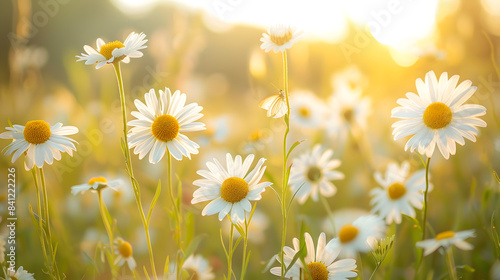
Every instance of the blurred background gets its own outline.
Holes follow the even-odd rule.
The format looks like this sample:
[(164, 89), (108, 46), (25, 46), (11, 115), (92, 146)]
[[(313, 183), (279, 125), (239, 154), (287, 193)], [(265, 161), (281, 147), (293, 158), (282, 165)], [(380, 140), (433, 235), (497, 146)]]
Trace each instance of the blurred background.
[[(109, 279), (96, 249), (108, 240), (97, 207), (97, 195), (89, 192), (82, 196), (72, 196), (69, 187), (87, 182), (91, 177), (103, 176), (124, 181), (119, 192), (108, 192), (106, 201), (120, 236), (131, 242), (141, 275), (143, 266), (150, 267), (144, 233), (124, 167), (123, 155), (120, 149), (121, 123), (119, 96), (114, 70), (108, 65), (100, 69), (75, 61), (85, 45), (95, 46), (95, 39), (123, 41), (130, 32), (144, 32), (149, 40), (143, 57), (122, 65), (128, 112), (135, 109), (133, 99), (144, 100), (144, 93), (152, 89), (178, 89), (188, 94), (188, 101), (202, 105), (207, 130), (188, 135), (201, 146), (199, 154), (174, 164), (174, 170), (183, 184), (184, 214), (195, 222), (191, 234), (202, 238), (196, 252), (209, 260), (219, 280), (225, 272), (225, 257), (219, 241), (220, 223), (215, 216), (201, 217), (202, 205), (190, 205), (197, 170), (206, 168), (205, 162), (214, 158), (223, 159), (226, 153), (246, 155), (250, 153), (267, 158), (268, 172), (279, 179), (281, 172), (281, 146), (284, 128), (283, 119), (270, 119), (258, 105), (261, 100), (283, 88), (281, 55), (260, 50), (260, 40), (268, 25), (287, 24), (304, 31), (304, 37), (288, 51), (291, 96), (307, 96), (319, 108), (341, 108), (338, 116), (323, 117), (312, 125), (301, 126), (300, 115), (292, 120), (291, 141), (307, 139), (294, 153), (296, 157), (319, 142), (343, 162), (339, 169), (347, 178), (335, 182), (339, 192), (328, 200), (336, 218), (345, 218), (369, 211), (370, 190), (378, 186), (373, 179), (374, 171), (385, 172), (388, 162), (410, 160), (412, 172), (424, 168), (417, 156), (404, 151), (405, 139), (393, 142), (390, 113), (407, 91), (416, 92), (415, 80), (431, 70), (438, 74), (460, 75), (460, 82), (469, 79), (479, 89), (469, 102), (486, 106), (488, 127), (480, 130), (477, 142), (458, 147), (457, 154), (447, 161), (438, 156), (432, 161), (431, 172), (434, 189), (429, 198), (429, 220), (436, 231), (476, 229), (473, 252), (456, 251), (457, 266), (468, 265), (474, 269), (459, 271), (467, 279), (500, 279), (494, 236), (499, 186), (493, 176), (493, 170), (500, 171), (499, 103), (500, 79), (494, 68), (492, 53), (500, 53), (500, 0), (355, 0), (349, 1), (181, 0), (87, 0), (13, 0), (0, 2), (0, 98), (1, 126), (8, 127), (8, 118), (15, 124), (23, 125), (30, 120), (42, 119), (52, 124), (57, 122), (78, 127), (80, 132), (72, 138), (79, 142), (74, 157), (64, 154), (61, 160), (46, 168), (54, 232), (58, 242), (58, 264), (69, 279)], [(10, 157), (1, 156), (0, 178), (7, 178), (7, 168), (16, 167), (18, 232), (17, 260), (38, 279), (45, 279), (40, 245), (29, 216), (28, 205), (36, 203), (32, 176), (23, 167), (21, 159), (11, 164)], [(249, 245), (252, 252), (247, 279), (273, 279), (269, 272), (262, 273), (268, 261), (280, 250), (281, 222), (278, 201), (269, 189), (257, 206), (261, 217), (256, 223), (255, 238)], [(175, 251), (167, 210), (170, 206), (166, 188), (153, 215), (151, 228), (157, 268), (163, 268), (167, 257), (173, 258)], [(321, 204), (309, 201), (302, 205), (293, 203), (287, 245), (305, 226), (315, 239), (325, 230), (329, 239), (334, 237), (323, 224), (328, 215)], [(142, 188), (143, 204), (148, 206), (159, 179), (166, 181), (166, 159), (155, 165), (133, 156), (134, 166)], [(413, 254), (403, 254), (381, 269), (388, 277), (405, 279), (412, 273)], [(443, 259), (435, 254), (430, 257), (429, 273), (437, 277), (447, 271)], [(369, 276), (374, 265), (370, 256), (362, 256), (365, 277)], [(412, 246), (410, 238), (397, 241), (396, 252), (403, 252)], [(0, 192), (0, 215), (5, 217), (7, 190)], [(235, 257), (237, 276), (242, 256), (237, 251)], [(411, 224), (402, 223), (402, 233), (411, 231)], [(120, 272), (124, 280), (131, 272), (124, 268)], [(0, 235), (5, 234), (5, 220), (1, 223)]]

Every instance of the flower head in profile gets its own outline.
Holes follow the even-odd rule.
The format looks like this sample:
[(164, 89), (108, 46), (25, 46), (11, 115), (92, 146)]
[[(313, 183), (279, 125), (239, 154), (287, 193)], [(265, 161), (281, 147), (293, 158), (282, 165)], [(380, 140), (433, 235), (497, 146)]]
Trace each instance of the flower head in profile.
[(50, 165), (53, 163), (54, 159), (61, 160), (61, 152), (67, 152), (71, 157), (76, 149), (74, 144), (76, 141), (64, 135), (72, 135), (78, 133), (78, 129), (73, 126), (64, 126), (60, 123), (51, 126), (46, 122), (42, 120), (35, 120), (33, 121), (28, 121), (25, 126), (17, 125), (13, 125), (13, 127), (5, 127), (8, 131), (0, 134), (0, 138), (5, 139), (13, 139), (14, 141), (7, 146), (5, 154), (9, 155), (13, 154), (12, 162), (14, 162), (24, 153), (26, 154), (25, 161), (25, 170), (31, 170), (35, 165), (40, 168), (46, 163)]
[(413, 136), (406, 142), (405, 149), (412, 151), (417, 150), (420, 154), (424, 154), (428, 157), (433, 156), (436, 145), (445, 159), (456, 153), (456, 144), (465, 145), (465, 138), (475, 142), (478, 131), (476, 127), (486, 127), (486, 122), (478, 118), (486, 114), (486, 108), (480, 105), (472, 104), (464, 104), (474, 93), (477, 89), (468, 79), (457, 86), (459, 75), (454, 75), (449, 80), (446, 72), (442, 73), (438, 81), (434, 72), (430, 71), (426, 74), (425, 82), (419, 78), (416, 82), (418, 95), (409, 91), (404, 98), (398, 99), (397, 103), (402, 106), (392, 109), (392, 117), (403, 119), (393, 124), (393, 134), (395, 140), (408, 136)]
[(365, 253), (370, 251), (369, 241), (370, 243), (373, 238), (378, 239), (382, 238), (385, 234), (386, 226), (382, 219), (375, 215), (370, 215), (366, 216), (362, 216), (357, 219), (351, 224), (344, 225), (338, 232), (338, 237), (332, 240), (333, 242), (342, 248), (342, 256), (355, 257), (358, 252)]
[(144, 44), (148, 41), (144, 38), (147, 36), (143, 33), (137, 34), (139, 33), (131, 32), (124, 42), (116, 41), (106, 43), (100, 38), (97, 39), (96, 44), (96, 49), (93, 48), (85, 44), (84, 49), (87, 53), (81, 53), (81, 56), (75, 56), (79, 59), (76, 61), (85, 61), (86, 65), (97, 63), (96, 70), (107, 64), (121, 61), (125, 63), (130, 62), (130, 58), (139, 58), (143, 56), (143, 54), (140, 50), (148, 47)]
[(329, 149), (324, 151), (321, 145), (317, 144), (312, 150), (300, 155), (298, 159), (294, 160), (290, 175), (290, 188), (293, 192), (297, 192), (296, 196), (300, 204), (303, 204), (310, 196), (314, 201), (318, 201), (318, 193), (326, 197), (330, 197), (334, 195), (337, 190), (335, 186), (331, 181), (334, 180), (339, 180), (344, 178), (344, 174), (334, 169), (340, 166), (341, 162), (337, 159), (332, 159), (333, 151)]
[(33, 273), (28, 273), (28, 271), (24, 270), (22, 265), (15, 271), (9, 269), (8, 272), (7, 280), (35, 280), (34, 276), (33, 278)]
[(298, 31), (294, 28), (287, 26), (281, 25), (277, 25), (268, 28), (267, 33), (262, 34), (263, 37), (259, 40), (262, 42), (261, 47), (266, 52), (272, 50), (276, 53), (279, 51), (283, 52), (287, 49), (291, 48), (298, 40), (302, 34), (302, 32)]
[(267, 110), (267, 117), (278, 118), (282, 117), (286, 114), (288, 109), (287, 104), (285, 92), (282, 89), (278, 94), (272, 95), (264, 99), (259, 103), (259, 107), (263, 109)]
[(402, 213), (415, 218), (416, 214), (414, 208), (418, 209), (422, 209), (424, 198), (424, 191), (426, 186), (425, 179), (425, 170), (420, 170), (409, 176), (410, 167), (409, 163), (405, 161), (399, 167), (397, 163), (390, 163), (387, 168), (384, 179), (380, 172), (376, 172), (374, 177), (377, 182), (383, 188), (376, 188), (371, 191), (372, 199), (370, 204), (374, 205), (372, 212), (378, 212), (381, 217), (386, 219), (387, 224), (394, 222), (398, 224), (402, 223)]
[[(340, 246), (336, 246), (332, 240), (326, 244), (326, 237), (325, 233), (321, 233), (319, 237), (317, 246), (315, 251), (313, 240), (309, 233), (304, 233), (307, 254), (303, 263), (299, 258), (285, 275), (286, 278), (295, 279), (304, 279), (303, 276), (305, 272), (305, 267), (306, 265), (312, 278), (312, 279), (347, 280), (348, 278), (357, 277), (357, 273), (353, 270), (357, 268), (355, 259), (348, 259), (336, 260), (341, 250)], [(293, 242), (294, 248), (286, 246), (283, 248), (284, 254), (284, 260), (286, 267), (288, 267), (296, 254), (301, 250), (300, 241), (294, 237)], [(274, 267), (269, 271), (274, 275), (281, 276), (281, 267)]]
[(212, 268), (207, 260), (200, 255), (190, 255), (184, 262), (182, 266), (183, 270), (186, 270), (190, 275), (189, 279), (208, 280), (215, 279), (215, 275), (212, 271)]
[(76, 185), (71, 187), (71, 192), (73, 195), (82, 194), (87, 191), (90, 190), (98, 191), (104, 189), (108, 187), (114, 190), (120, 185), (121, 181), (122, 180), (115, 180), (107, 181), (106, 177), (100, 176), (98, 177), (93, 177), (85, 184)]
[(176, 90), (173, 95), (167, 87), (164, 91), (160, 90), (159, 100), (153, 88), (145, 96), (146, 104), (137, 99), (134, 102), (138, 110), (131, 113), (136, 119), (128, 122), (128, 125), (134, 127), (129, 130), (128, 137), (130, 148), (134, 148), (134, 154), (138, 154), (140, 159), (144, 158), (147, 153), (149, 153), (149, 161), (154, 164), (160, 161), (167, 150), (176, 160), (181, 160), (183, 156), (191, 158), (191, 154), (198, 154), (199, 145), (183, 134), (187, 132), (200, 131), (205, 129), (205, 124), (195, 121), (199, 119), (203, 116), (200, 112), (203, 108), (196, 103), (191, 103), (186, 105), (186, 94)]
[(237, 155), (234, 159), (228, 152), (226, 158), (227, 169), (222, 166), (215, 158), (213, 162), (207, 162), (206, 164), (209, 170), (200, 170), (196, 173), (205, 178), (194, 181), (193, 184), (199, 187), (193, 194), (192, 204), (210, 200), (212, 201), (204, 207), (202, 214), (204, 216), (219, 213), (218, 218), (222, 221), (224, 217), (230, 213), (230, 218), (233, 224), (245, 220), (245, 212), (250, 212), (252, 207), (250, 201), (261, 200), (261, 193), (265, 191), (265, 188), (273, 184), (269, 182), (260, 182), (266, 168), (264, 165), (265, 159), (261, 158), (253, 170), (249, 172), (250, 167), (254, 159), (254, 155), (250, 154), (243, 161), (241, 156)]
[(133, 249), (131, 244), (121, 238), (117, 238), (114, 243), (114, 254), (118, 256), (115, 260), (115, 265), (122, 266), (126, 263), (131, 271), (135, 270), (136, 265), (136, 261), (133, 257)]
[(426, 256), (434, 252), (440, 247), (447, 249), (453, 245), (462, 250), (472, 250), (473, 246), (469, 243), (464, 240), (466, 239), (475, 237), (475, 232), (472, 228), (471, 230), (467, 230), (458, 232), (448, 231), (442, 232), (436, 235), (436, 237), (432, 239), (427, 239), (416, 243), (416, 246), (424, 249), (424, 255)]

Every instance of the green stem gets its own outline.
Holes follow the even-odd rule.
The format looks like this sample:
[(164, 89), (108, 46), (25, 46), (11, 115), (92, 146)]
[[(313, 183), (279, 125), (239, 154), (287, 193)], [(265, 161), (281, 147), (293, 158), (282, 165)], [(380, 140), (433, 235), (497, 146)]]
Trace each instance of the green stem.
[(284, 135), (283, 144), (283, 167), (282, 198), (281, 203), (283, 220), (282, 223), (282, 239), (280, 251), (281, 273), (281, 279), (283, 280), (285, 277), (285, 270), (284, 253), (283, 248), (285, 247), (287, 227), (287, 217), (286, 198), (288, 182), (288, 174), (287, 163), (288, 159), (287, 154), (287, 138), (290, 128), (289, 119), (290, 115), (290, 111), (288, 85), (288, 74), (287, 59), (287, 55), (286, 51), (283, 51), (283, 75), (285, 96), (287, 107), (287, 112), (285, 116), (285, 120), (286, 128)]
[(50, 226), (49, 204), (46, 186), (44, 173), (43, 168), (39, 168), (40, 173), (40, 177), (42, 188), (43, 198), (43, 202), (45, 217), (46, 224), (47, 234), (49, 253), (51, 257), (52, 262), (51, 262), (53, 270), (57, 279), (60, 279), (59, 274), (57, 263), (56, 261), (55, 263), (55, 253), (53, 247), (52, 236)]
[(106, 212), (106, 207), (104, 201), (103, 203), (102, 195), (102, 191), (98, 189), (98, 197), (100, 213), (105, 227), (108, 235), (110, 247), (109, 262), (110, 268), (112, 274), (112, 278), (116, 280), (116, 272), (114, 268), (114, 249), (113, 251), (114, 238), (112, 228), (107, 217)]
[(47, 255), (46, 247), (45, 242), (45, 231), (43, 227), (43, 219), (41, 206), (42, 204), (40, 193), (40, 188), (38, 182), (38, 178), (37, 173), (35, 168), (32, 169), (32, 173), (35, 184), (36, 192), (37, 195), (38, 225), (40, 231), (40, 235), (39, 236), (42, 249), (47, 268), (50, 271), (52, 271), (51, 266), (51, 262)]
[(149, 223), (146, 218), (142, 205), (140, 192), (140, 188), (138, 183), (134, 176), (130, 155), (127, 132), (127, 124), (126, 111), (125, 96), (124, 92), (122, 74), (121, 76), (120, 62), (113, 63), (119, 88), (122, 114), (123, 126), (124, 143), (125, 147), (124, 151), (126, 160), (127, 170), (134, 190), (134, 194), (144, 228), (148, 247), (152, 272), (155, 280), (158, 280), (154, 262), (154, 259), (149, 231)]
[(446, 260), (449, 271), (450, 278), (451, 280), (455, 280), (459, 279), (457, 277), (454, 259), (451, 245), (450, 247), (446, 249)]
[(376, 266), (369, 279), (370, 280), (373, 278), (379, 268), (381, 264), (382, 263), (376, 262)]
[(228, 260), (227, 258), (228, 264), (228, 275), (227, 280), (230, 280), (232, 277), (232, 263), (233, 249), (233, 245), (234, 227), (232, 221), (230, 221), (230, 232), (229, 243)]
[[(167, 148), (168, 169), (167, 170), (168, 183), (169, 193), (170, 197), (173, 208), (175, 219), (175, 229), (174, 238), (176, 239), (178, 250), (182, 251), (181, 242), (181, 223), (179, 211), (181, 205), (177, 205), (173, 191), (172, 182), (172, 160), (171, 154)], [(176, 262), (177, 272), (177, 280), (181, 280), (181, 276), (182, 259), (176, 256)], [(179, 200), (179, 204), (181, 203)]]
[(246, 251), (247, 253), (248, 234), (248, 229), (249, 223), (245, 217), (245, 230), (243, 238), (243, 251), (242, 268), (241, 273), (240, 280), (244, 280), (244, 279), (246, 272), (246, 264), (247, 260), (246, 258), (247, 256)]
[(425, 240), (426, 233), (427, 215), (428, 202), (427, 201), (428, 197), (429, 181), (429, 170), (431, 157), (429, 157), (425, 166), (425, 172), (426, 188), (424, 194), (423, 214), (423, 221), (422, 230), (423, 228), (422, 235), (422, 240)]
[(323, 204), (330, 220), (332, 224), (333, 234), (335, 237), (336, 233), (336, 229), (334, 216), (332, 211), (325, 197), (324, 196), (320, 196)]

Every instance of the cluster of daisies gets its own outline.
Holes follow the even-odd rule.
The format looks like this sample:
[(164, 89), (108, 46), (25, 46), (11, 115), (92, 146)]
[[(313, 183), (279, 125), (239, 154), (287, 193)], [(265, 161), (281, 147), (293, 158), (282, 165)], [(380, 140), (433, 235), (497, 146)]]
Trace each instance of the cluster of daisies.
[[(405, 161), (400, 165), (391, 162), (384, 175), (378, 172), (373, 176), (380, 186), (372, 190), (372, 213), (361, 216), (334, 231), (336, 237), (327, 242), (325, 232), (319, 235), (316, 247), (310, 234), (305, 234), (306, 255), (303, 262), (298, 260), (286, 273), (287, 278), (300, 279), (306, 266), (313, 279), (344, 279), (357, 277), (355, 255), (370, 251), (371, 240), (384, 238), (389, 224), (402, 222), (402, 215), (415, 216), (423, 207), (426, 184), (424, 169), (410, 174), (410, 165)], [(481, 105), (464, 104), (476, 90), (468, 80), (458, 84), (459, 77), (455, 75), (449, 79), (447, 73), (443, 73), (438, 80), (432, 71), (426, 74), (425, 82), (418, 78), (416, 83), (418, 94), (408, 92), (406, 98), (396, 101), (401, 106), (392, 110), (392, 117), (403, 119), (393, 125), (394, 140), (410, 137), (404, 148), (431, 157), (437, 147), (445, 159), (456, 153), (456, 142), (464, 146), (464, 138), (474, 141), (478, 132), (477, 127), (485, 127), (486, 123), (477, 117), (484, 115), (486, 109)], [(197, 154), (200, 146), (184, 134), (204, 130), (206, 125), (200, 122), (202, 107), (195, 103), (188, 103), (186, 94), (166, 88), (157, 95), (153, 88), (144, 95), (144, 101), (135, 99), (136, 111), (130, 112), (135, 119), (128, 122), (128, 145), (141, 160), (147, 155), (150, 163), (158, 163), (167, 153), (177, 160)], [(192, 183), (199, 188), (193, 193), (192, 204), (208, 202), (201, 215), (217, 215), (221, 221), (227, 216), (231, 223), (242, 223), (253, 209), (252, 203), (261, 199), (263, 192), (273, 184), (262, 180), (266, 170), (265, 158), (258, 159), (254, 167), (255, 156), (251, 154), (244, 157), (227, 153), (225, 164), (215, 160), (206, 162), (207, 169), (196, 171), (201, 178)], [(283, 92), (264, 99), (259, 105), (266, 110), (269, 117), (281, 118), (289, 112), (291, 122), (298, 127), (310, 129), (324, 127), (332, 134), (338, 135), (350, 130), (352, 126), (364, 126), (369, 112), (370, 99), (362, 98), (358, 83), (341, 78), (333, 81), (339, 89), (326, 103), (309, 93), (291, 93), (289, 102)], [(12, 163), (23, 155), (26, 171), (61, 159), (61, 152), (67, 152), (71, 157), (76, 148), (76, 141), (66, 136), (78, 133), (78, 128), (57, 123), (52, 126), (42, 120), (27, 121), (26, 126), (12, 125), (0, 137), (13, 140), (5, 149), (5, 155), (12, 155)], [(337, 170), (341, 162), (333, 157), (333, 151), (319, 144), (293, 160), (289, 184), (299, 203), (303, 204), (310, 198), (316, 203), (321, 196), (328, 198), (336, 194), (337, 189), (332, 181), (344, 179), (344, 174)], [(132, 32), (123, 43), (118, 41), (107, 43), (97, 38), (96, 49), (86, 45), (78, 60), (99, 68), (107, 64), (128, 63), (131, 58), (141, 57), (146, 42), (145, 35)], [(454, 245), (463, 250), (470, 250), (473, 246), (463, 240), (474, 236), (473, 230), (458, 232), (447, 231), (437, 234), (435, 238), (418, 242), (417, 246), (424, 248), (424, 254), (428, 255), (439, 248)], [(288, 27), (276, 26), (263, 35), (261, 48), (267, 51), (285, 51), (297, 41), (302, 33)], [(132, 271), (136, 267), (131, 244), (120, 237), (114, 243), (115, 265), (127, 264)], [(99, 192), (103, 188), (115, 189), (120, 181), (95, 176), (86, 183), (72, 187), (73, 194), (89, 191)], [(215, 279), (205, 259), (191, 255), (184, 263), (183, 269), (197, 271), (199, 279)], [(289, 266), (301, 248), (299, 239), (293, 238), (293, 247), (283, 247), (285, 267)], [(270, 269), (272, 274), (282, 275), (281, 266)], [(320, 120), (331, 119), (327, 126)], [(24, 273), (21, 266), (16, 274)], [(31, 275), (22, 279), (33, 279)], [(355, 78), (357, 73), (349, 75)]]

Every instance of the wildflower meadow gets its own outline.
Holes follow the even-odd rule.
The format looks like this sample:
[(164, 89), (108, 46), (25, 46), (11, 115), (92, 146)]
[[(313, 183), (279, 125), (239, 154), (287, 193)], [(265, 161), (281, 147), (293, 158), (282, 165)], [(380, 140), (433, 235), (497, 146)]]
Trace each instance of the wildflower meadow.
[(1, 154), (0, 159), (0, 280), (84, 279), (115, 280), (241, 280), (286, 279), (295, 280), (394, 279), (500, 279), (500, 175), (500, 2), (496, 0), (435, 0), (269, 1), (219, 0), (201, 1), (155, 0), (13, 0), (0, 3), (1, 24), (0, 57)]

